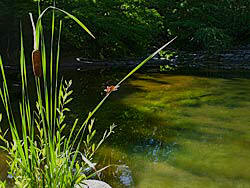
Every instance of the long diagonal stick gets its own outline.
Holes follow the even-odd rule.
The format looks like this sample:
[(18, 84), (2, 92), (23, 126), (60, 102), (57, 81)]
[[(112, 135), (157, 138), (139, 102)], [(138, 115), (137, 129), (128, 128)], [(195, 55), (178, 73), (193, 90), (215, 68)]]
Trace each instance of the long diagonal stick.
[(88, 122), (95, 113), (101, 106), (113, 91), (117, 90), (118, 87), (127, 79), (134, 73), (139, 69), (147, 62), (153, 58), (153, 57), (170, 44), (178, 37), (175, 37), (160, 48), (148, 57), (138, 65), (128, 74), (115, 86), (112, 86), (115, 88), (109, 91), (111, 92), (107, 92), (106, 96), (104, 97), (94, 109), (92, 112), (90, 112), (87, 118), (83, 123), (80, 128), (74, 140), (72, 146), (75, 143), (78, 137), (82, 130), (84, 128), (83, 133), (85, 129)]

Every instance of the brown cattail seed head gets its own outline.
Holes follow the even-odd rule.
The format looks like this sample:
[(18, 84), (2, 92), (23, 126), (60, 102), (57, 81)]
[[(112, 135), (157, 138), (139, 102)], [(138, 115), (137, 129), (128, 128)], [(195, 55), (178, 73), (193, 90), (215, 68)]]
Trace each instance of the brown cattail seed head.
[(42, 75), (41, 59), (41, 54), (39, 50), (33, 50), (32, 54), (32, 58), (33, 72), (36, 77), (41, 77)]

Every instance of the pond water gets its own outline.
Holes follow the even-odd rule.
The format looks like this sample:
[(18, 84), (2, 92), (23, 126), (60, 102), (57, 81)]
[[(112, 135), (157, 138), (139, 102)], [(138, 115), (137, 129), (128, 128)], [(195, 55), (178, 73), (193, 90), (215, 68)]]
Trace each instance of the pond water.
[[(138, 188), (189, 188), (212, 187), (239, 188), (250, 187), (250, 78), (239, 76), (218, 77), (202, 75), (198, 76), (184, 75), (174, 75), (154, 73), (149, 74), (137, 73), (130, 79), (117, 91), (112, 94), (109, 99), (97, 113), (95, 117), (95, 126), (100, 137), (107, 128), (114, 123), (117, 125), (115, 132), (100, 149), (95, 159), (99, 164), (99, 168), (108, 165), (113, 165), (100, 176), (107, 182), (115, 188), (133, 187)], [(69, 115), (71, 119), (78, 117), (83, 120), (89, 110), (93, 108), (104, 95), (105, 86), (114, 84), (126, 74), (124, 72), (110, 73), (110, 71), (96, 72), (75, 71), (75, 72), (64, 72), (65, 78), (73, 79), (74, 100), (70, 107), (72, 111)], [(6, 176), (6, 168), (1, 158), (0, 167), (1, 177)]]

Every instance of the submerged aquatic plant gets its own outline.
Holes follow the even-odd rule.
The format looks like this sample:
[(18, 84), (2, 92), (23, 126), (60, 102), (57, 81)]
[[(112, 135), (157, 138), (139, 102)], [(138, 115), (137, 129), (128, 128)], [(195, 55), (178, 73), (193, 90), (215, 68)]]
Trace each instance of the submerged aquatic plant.
[[(66, 188), (72, 187), (104, 170), (106, 167), (97, 171), (94, 164), (91, 161), (94, 154), (100, 146), (110, 135), (113, 131), (115, 125), (110, 126), (109, 130), (105, 131), (103, 137), (97, 144), (93, 143), (93, 138), (96, 133), (93, 126), (94, 121), (91, 119), (95, 113), (101, 106), (111, 93), (116, 90), (123, 82), (161, 50), (171, 43), (174, 39), (169, 42), (146, 59), (135, 68), (116, 85), (107, 87), (107, 94), (95, 108), (88, 115), (85, 121), (78, 126), (78, 119), (75, 119), (69, 135), (64, 135), (63, 130), (69, 125), (65, 123), (66, 113), (68, 111), (67, 104), (72, 101), (70, 88), (73, 81), (59, 81), (58, 73), (59, 69), (60, 40), (62, 25), (62, 21), (60, 21), (55, 68), (53, 66), (53, 52), (55, 19), (55, 10), (62, 12), (79, 24), (87, 33), (94, 37), (84, 24), (72, 15), (64, 11), (53, 6), (50, 6), (40, 13), (39, 7), (39, 16), (35, 25), (31, 13), (30, 16), (33, 27), (34, 41), (34, 50), (32, 53), (32, 64), (35, 77), (35, 81), (37, 100), (34, 106), (29, 97), (26, 64), (23, 43), (22, 30), (21, 33), (21, 48), (20, 63), (22, 87), (22, 97), (19, 106), (19, 119), (13, 113), (3, 63), (0, 56), (0, 66), (3, 85), (0, 89), (0, 95), (5, 111), (7, 118), (11, 136), (11, 142), (6, 139), (6, 134), (0, 127), (0, 139), (6, 144), (0, 148), (6, 151), (9, 159), (8, 162), (10, 169), (9, 173), (13, 178), (16, 187), (47, 187), (51, 188), (55, 187)], [(49, 64), (46, 60), (47, 54), (43, 34), (43, 27), (41, 22), (41, 18), (51, 8), (53, 12), (52, 17), (52, 22), (50, 54), (50, 59)], [(91, 174), (85, 174), (86, 167), (90, 167), (95, 171)], [(20, 125), (16, 123), (20, 118)], [(1, 186), (6, 185), (2, 181)], [(0, 115), (0, 120), (2, 119), (2, 115)], [(77, 126), (81, 128), (76, 129)], [(21, 134), (19, 131), (21, 127)]]

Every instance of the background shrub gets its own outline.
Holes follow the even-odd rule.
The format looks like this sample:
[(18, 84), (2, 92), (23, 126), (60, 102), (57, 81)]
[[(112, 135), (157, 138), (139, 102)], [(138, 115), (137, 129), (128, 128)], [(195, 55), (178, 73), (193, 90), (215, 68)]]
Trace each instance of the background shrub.
[[(63, 39), (62, 47), (65, 55), (80, 55), (85, 57), (101, 59), (104, 58), (119, 58), (129, 56), (144, 56), (150, 51), (172, 37), (177, 35), (178, 39), (175, 45), (175, 49), (192, 51), (201, 50), (207, 50), (211, 51), (219, 49), (225, 49), (244, 44), (250, 44), (250, 0), (212, 0), (208, 1), (204, 0), (153, 0), (149, 1), (145, 0), (117, 0), (113, 1), (107, 0), (56, 0), (56, 6), (72, 13), (85, 22), (88, 27), (92, 30), (97, 39), (93, 40), (88, 36), (80, 35), (81, 29), (74, 26), (74, 22), (66, 17), (65, 23), (68, 27), (63, 32)], [(18, 35), (19, 21), (22, 20), (24, 32), (24, 37), (29, 34), (31, 24), (23, 19), (28, 16), (28, 10), (36, 12), (35, 4), (37, 0), (2, 0), (0, 3), (0, 27), (5, 29), (0, 30), (0, 52), (11, 59), (14, 55), (18, 53)], [(43, 8), (53, 4), (53, 0), (41, 0)], [(50, 24), (49, 16), (42, 21), (46, 24)], [(29, 40), (26, 46), (31, 46)], [(61, 17), (64, 15), (57, 15)]]

